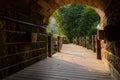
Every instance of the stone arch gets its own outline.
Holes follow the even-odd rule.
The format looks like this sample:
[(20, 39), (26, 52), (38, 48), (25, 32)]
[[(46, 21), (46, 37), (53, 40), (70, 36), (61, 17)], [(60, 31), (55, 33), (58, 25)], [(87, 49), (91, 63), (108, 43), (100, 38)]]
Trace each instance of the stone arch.
[[(55, 1), (51, 0), (46, 3), (49, 4), (50, 4), (49, 7), (48, 11), (46, 12), (50, 14), (49, 15), (45, 15), (44, 18), (43, 22), (47, 23), (48, 19), (55, 10), (64, 5), (75, 3), (79, 3), (84, 4), (90, 6), (91, 6), (91, 8), (95, 10), (99, 15), (101, 19), (101, 29), (105, 28), (102, 26), (104, 26), (108, 23), (107, 22), (106, 18), (107, 20), (106, 16), (105, 11), (110, 4), (111, 2), (111, 0), (107, 1), (93, 0), (95, 1), (91, 0), (57, 0)], [(43, 3), (45, 4), (45, 0)], [(45, 14), (43, 13), (42, 13), (43, 15)], [(39, 5), (41, 5), (40, 3)], [(44, 5), (43, 7), (45, 7)], [(39, 3), (39, 0), (38, 1)], [(52, 1), (54, 2), (51, 2)]]
[[(31, 17), (35, 17), (36, 14), (42, 15), (40, 19), (41, 20), (43, 20), (43, 23), (47, 23), (48, 22), (48, 18), (52, 15), (53, 12), (61, 6), (68, 4), (74, 3), (78, 3), (85, 4), (90, 6), (98, 13), (101, 18), (101, 27), (103, 30), (103, 26), (107, 25), (108, 24), (112, 22), (110, 22), (111, 20), (110, 21), (111, 17), (113, 19), (112, 17), (113, 15), (115, 20), (119, 14), (114, 15), (113, 13), (116, 12), (117, 14), (118, 10), (117, 7), (119, 6), (118, 0), (101, 0), (103, 1), (99, 0), (31, 0), (33, 1), (29, 0), (24, 0), (18, 1), (12, 0), (8, 0), (7, 4), (6, 1), (1, 1), (1, 7), (4, 6), (5, 6), (5, 8), (9, 10), (10, 9), (16, 9), (14, 10), (19, 11), (31, 16)], [(113, 7), (116, 7), (116, 9), (113, 10)], [(112, 12), (111, 10), (112, 8)], [(108, 18), (109, 16), (109, 20)], [(112, 24), (114, 24), (113, 22)]]
[[(40, 25), (42, 25), (45, 23), (47, 23), (48, 19), (52, 14), (55, 10), (61, 6), (72, 3), (80, 3), (85, 4), (90, 6), (98, 13), (101, 18), (101, 29), (105, 30), (105, 32), (107, 40), (105, 41), (101, 41), (102, 45), (102, 54), (105, 60), (108, 64), (112, 74), (115, 76), (116, 80), (119, 80), (120, 78), (120, 66), (119, 68), (120, 62), (120, 36), (119, 38), (120, 30), (120, 9), (119, 4), (120, 6), (120, 1), (118, 0), (0, 0), (0, 16), (5, 16), (17, 19), (19, 20), (18, 16), (19, 17), (22, 16), (24, 17), (19, 19), (22, 21), (24, 21)], [(1, 34), (3, 37), (9, 37), (9, 36), (7, 36), (5, 31), (6, 29), (6, 27), (5, 30), (1, 28), (0, 36)], [(16, 24), (12, 23), (12, 26), (10, 30), (17, 30), (14, 28), (18, 28), (18, 26)], [(13, 42), (16, 44), (18, 43), (15, 43), (18, 39), (17, 40), (16, 36), (13, 36), (9, 35), (13, 38)], [(0, 42), (3, 43), (3, 42), (7, 44), (6, 38), (1, 38)], [(5, 51), (4, 55), (13, 50), (8, 50), (7, 52), (6, 47), (3, 52)], [(41, 33), (45, 33), (45, 29), (40, 29)], [(2, 64), (3, 68), (8, 66), (6, 62), (5, 64), (7, 65), (3, 65)], [(44, 41), (45, 41), (46, 36), (44, 36), (40, 35), (42, 36)], [(9, 46), (4, 44), (1, 46), (9, 47)], [(12, 46), (11, 44), (12, 47), (16, 48), (16, 45)], [(16, 60), (9, 59), (13, 62)], [(4, 72), (3, 73), (8, 70), (7, 69), (2, 71)], [(27, 28), (24, 30), (27, 31)], [(7, 33), (11, 33), (12, 32), (8, 32)], [(27, 34), (28, 36), (31, 34)], [(46, 56), (45, 54), (44, 59)], [(4, 74), (6, 75), (7, 72)], [(18, 35), (17, 32), (16, 34)], [(25, 37), (27, 36), (22, 36)], [(19, 16), (18, 14), (19, 12)], [(35, 31), (37, 31), (36, 29)], [(19, 35), (21, 35), (20, 33)], [(34, 35), (36, 35), (35, 33)], [(19, 48), (21, 48), (20, 46)]]
[[(49, 13), (47, 14), (49, 15), (45, 14), (44, 13), (44, 11), (42, 14), (42, 11), (40, 11), (42, 15), (44, 15), (44, 20), (45, 24), (47, 22), (50, 15), (57, 9), (61, 6), (68, 4), (75, 3), (80, 3), (85, 4), (90, 6), (98, 13), (101, 18), (101, 29), (104, 29), (104, 26), (109, 25), (114, 25), (119, 23), (119, 20), (116, 21), (117, 18), (118, 20), (119, 14), (119, 7), (118, 9), (120, 2), (119, 4), (118, 0), (101, 0), (103, 1), (99, 0), (38, 0), (37, 3), (44, 9), (45, 13)], [(114, 20), (117, 22), (112, 22)]]

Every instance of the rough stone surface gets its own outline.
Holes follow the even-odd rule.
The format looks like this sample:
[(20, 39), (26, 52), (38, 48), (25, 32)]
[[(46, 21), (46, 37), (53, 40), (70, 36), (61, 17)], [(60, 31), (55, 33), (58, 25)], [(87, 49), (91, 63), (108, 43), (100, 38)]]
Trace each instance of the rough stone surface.
[(108, 66), (111, 72), (111, 73), (115, 79), (115, 80), (119, 80), (120, 78), (120, 65), (119, 67), (120, 63), (120, 42), (118, 41), (111, 41), (113, 42), (107, 41), (102, 41), (102, 53), (103, 59), (105, 59)]
[[(0, 23), (0, 41), (0, 80), (5, 77), (14, 73), (32, 64), (38, 61), (47, 57), (47, 45), (46, 47), (47, 39), (46, 32), (45, 28), (37, 28), (33, 26), (21, 24), (6, 20), (2, 20), (1, 18)], [(6, 16), (6, 14), (3, 14), (4, 16), (15, 17), (16, 15), (9, 10), (9, 13), (8, 11)], [(29, 23), (29, 19), (28, 19), (22, 15), (18, 17), (15, 18), (18, 19), (22, 18), (23, 21), (28, 21)], [(34, 22), (32, 23), (36, 23), (36, 24), (38, 23)]]
[[(21, 0), (17, 1), (13, 0), (0, 0), (0, 15), (2, 15), (18, 19), (24, 21), (30, 22), (32, 23), (39, 24), (48, 23), (48, 20), (49, 18), (55, 10), (64, 5), (72, 3), (81, 3), (86, 4), (92, 7), (100, 16), (101, 20), (100, 25), (102, 30), (106, 29), (105, 35), (106, 34), (107, 36), (105, 37), (105, 41), (102, 42), (102, 49), (106, 50), (108, 53), (106, 53), (105, 52), (106, 56), (104, 56), (108, 61), (109, 63), (113, 65), (116, 70), (119, 71), (119, 67), (120, 49), (120, 38), (118, 38), (119, 36), (116, 38), (117, 35), (120, 34), (119, 30), (120, 30), (119, 26), (120, 24), (120, 9), (119, 4), (120, 6), (120, 1), (118, 0)], [(27, 45), (21, 46), (20, 44), (19, 46), (20, 41), (27, 43), (26, 42), (30, 43), (31, 41), (31, 37), (30, 32), (37, 33), (44, 33), (45, 35), (45, 29), (41, 29), (34, 28), (27, 26), (27, 27), (23, 25), (19, 25), (15, 23), (12, 23), (8, 21), (1, 21), (0, 19), (0, 37), (1, 35), (0, 43), (3, 43), (1, 44), (0, 45), (1, 49), (0, 56), (4, 56), (9, 54), (13, 54), (13, 52), (17, 52), (17, 50), (23, 51), (30, 50), (31, 50), (31, 47), (27, 47)], [(39, 40), (46, 41), (46, 36), (42, 35), (43, 36), (36, 36), (40, 37), (36, 39)], [(2, 74), (7, 75), (6, 70), (7, 69), (3, 70)], [(43, 49), (43, 46), (47, 43), (40, 43)], [(10, 47), (11, 45), (14, 49), (15, 50), (10, 49), (9, 45)], [(110, 57), (109, 55), (109, 51), (112, 55)], [(3, 58), (7, 61), (5, 62), (8, 62), (8, 59), (6, 58), (7, 59)], [(29, 46), (32, 46), (33, 48), (34, 43)], [(110, 28), (107, 28), (106, 30), (107, 25)], [(30, 62), (35, 62), (34, 60)], [(46, 49), (42, 51), (44, 52)], [(11, 60), (11, 64), (13, 64), (12, 62)], [(3, 66), (7, 65), (9, 64), (6, 64)], [(4, 31), (7, 30), (9, 31)], [(17, 32), (12, 32), (15, 31)], [(117, 61), (116, 59), (117, 56)], [(4, 24), (4, 28), (3, 26)], [(117, 24), (117, 28), (116, 26)], [(37, 42), (39, 42), (38, 40)], [(17, 43), (18, 41), (19, 43)], [(104, 52), (102, 53), (104, 54)], [(15, 66), (17, 66), (16, 64)], [(17, 37), (18, 36), (20, 37)], [(8, 49), (10, 50), (7, 50)]]
[(113, 79), (109, 74), (109, 73), (108, 69), (107, 69), (102, 61), (96, 59), (96, 54), (91, 51), (92, 50), (87, 50), (87, 49), (80, 46), (75, 45), (71, 44), (64, 44), (62, 48), (61, 53), (57, 53), (52, 56), (52, 58), (48, 58), (39, 62), (35, 64), (30, 66), (31, 67), (26, 68), (23, 70), (14, 74), (13, 75), (6, 78), (3, 80), (113, 80)]

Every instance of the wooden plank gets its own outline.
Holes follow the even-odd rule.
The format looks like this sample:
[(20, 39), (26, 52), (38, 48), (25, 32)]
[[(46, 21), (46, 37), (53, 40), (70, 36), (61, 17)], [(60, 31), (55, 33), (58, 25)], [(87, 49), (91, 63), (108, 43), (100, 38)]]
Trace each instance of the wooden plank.
[(58, 53), (54, 55), (53, 56), (52, 58), (48, 58), (33, 65), (13, 75), (5, 79), (6, 80), (113, 80), (111, 76), (109, 74), (108, 70), (103, 63), (103, 62), (96, 59), (96, 54), (93, 54), (93, 52), (84, 48), (83, 47), (72, 44), (65, 44), (63, 45), (62, 54)]

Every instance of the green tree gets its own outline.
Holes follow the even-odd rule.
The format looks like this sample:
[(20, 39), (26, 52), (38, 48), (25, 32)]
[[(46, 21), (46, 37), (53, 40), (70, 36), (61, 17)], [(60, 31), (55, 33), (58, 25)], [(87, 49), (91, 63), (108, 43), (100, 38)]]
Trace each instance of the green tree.
[[(52, 16), (54, 19), (55, 17), (57, 29), (59, 31), (59, 35), (60, 34), (66, 35), (69, 40), (71, 41), (73, 37), (76, 37), (90, 35), (95, 34), (96, 30), (96, 27), (99, 22), (99, 17), (97, 13), (89, 7), (84, 5), (78, 4), (71, 4), (64, 6), (55, 11), (53, 15)], [(92, 32), (93, 30), (93, 34)]]

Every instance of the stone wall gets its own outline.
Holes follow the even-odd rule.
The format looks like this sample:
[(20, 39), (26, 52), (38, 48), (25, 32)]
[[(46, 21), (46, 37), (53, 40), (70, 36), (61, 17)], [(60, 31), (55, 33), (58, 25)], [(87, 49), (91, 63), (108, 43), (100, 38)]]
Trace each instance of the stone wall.
[(102, 42), (102, 56), (103, 60), (110, 70), (111, 74), (115, 79), (116, 80), (120, 80), (120, 35), (119, 37), (120, 31), (120, 9), (119, 4), (120, 6), (120, 1), (118, 0), (111, 0), (111, 3), (110, 3), (108, 8), (105, 10), (106, 18), (107, 23), (106, 24), (104, 27), (105, 34), (105, 38)]
[[(90, 6), (91, 6), (97, 11), (101, 18), (101, 26), (103, 30), (106, 25), (109, 25), (106, 30), (106, 40), (105, 38), (102, 42), (102, 58), (109, 67), (110, 70), (112, 74), (115, 78), (119, 80), (120, 70), (120, 37), (118, 36), (116, 36), (120, 34), (120, 27), (119, 29), (120, 21), (120, 9), (119, 4), (120, 6), (120, 1), (118, 0), (71, 0), (24, 0), (6, 0), (0, 0), (0, 15), (4, 15), (10, 17), (24, 21), (40, 25), (42, 24), (42, 21), (47, 23), (48, 20), (50, 15), (57, 9), (61, 6), (71, 3), (84, 3)], [(12, 22), (6, 21), (0, 19), (0, 66), (0, 78), (3, 77), (4, 77), (21, 69), (41, 59), (46, 57), (46, 33), (45, 29), (41, 28), (35, 28), (27, 25), (23, 25)]]
[(114, 80), (119, 80), (120, 78), (120, 48), (119, 50), (120, 46), (120, 41), (114, 42), (108, 42), (102, 41), (102, 54), (103, 58), (102, 56), (103, 60), (109, 69), (111, 73), (111, 75), (116, 79)]
[(104, 32), (105, 30), (105, 36), (104, 40), (101, 41), (101, 43), (102, 51), (101, 49), (102, 55), (102, 59), (105, 63), (109, 69), (111, 73), (111, 75), (116, 79), (114, 80), (119, 80), (120, 78), (120, 37), (116, 35), (120, 34), (119, 30), (120, 31), (119, 25), (113, 25), (115, 26), (111, 25), (107, 25), (109, 26), (106, 26)]
[[(38, 61), (47, 57), (47, 42), (46, 29), (41, 27), (40, 28), (28, 25), (18, 23), (14, 22), (8, 20), (0, 19), (0, 80), (5, 77), (22, 69)], [(17, 13), (13, 11), (7, 12), (5, 12), (10, 10), (6, 10), (4, 11), (0, 11), (0, 15), (14, 18), (18, 20), (27, 21), (27, 22), (31, 22), (36, 23), (34, 24), (40, 24), (40, 20), (39, 23), (38, 22), (37, 20), (38, 16), (35, 21), (32, 17), (32, 19), (29, 18), (29, 16), (21, 13)], [(15, 15), (18, 14), (20, 15)], [(8, 14), (5, 14), (6, 13)], [(15, 13), (17, 14), (14, 14)]]

